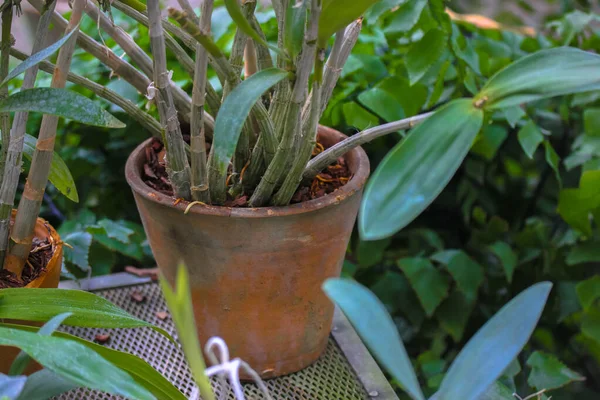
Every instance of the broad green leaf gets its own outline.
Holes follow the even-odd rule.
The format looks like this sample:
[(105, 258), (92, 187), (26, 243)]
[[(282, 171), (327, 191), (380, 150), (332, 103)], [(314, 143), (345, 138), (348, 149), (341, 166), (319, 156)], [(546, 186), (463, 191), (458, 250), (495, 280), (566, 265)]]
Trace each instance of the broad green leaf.
[(526, 114), (524, 110), (519, 106), (511, 106), (513, 107), (509, 107), (502, 110), (507, 121), (512, 128), (515, 128), (517, 124)]
[(87, 271), (90, 269), (89, 260), (89, 252), (92, 241), (92, 235), (87, 232), (74, 232), (62, 237), (62, 240), (70, 246), (65, 246), (64, 253), (65, 260), (77, 266), (83, 271)]
[(410, 132), (407, 137), (392, 149), (380, 164), (368, 183), (359, 215), (359, 226), (362, 239), (367, 240), (381, 239), (390, 236), (404, 227), (420, 214), (438, 195), (448, 183), (464, 159), (482, 125), (483, 114), (481, 110), (474, 108), (470, 99), (461, 99), (450, 102)]
[(78, 93), (66, 89), (52, 88), (35, 88), (21, 91), (8, 97), (0, 102), (0, 112), (15, 112), (19, 111), (36, 112), (55, 115), (74, 120), (89, 125), (111, 128), (122, 128), (126, 125), (107, 112), (97, 103)]
[(592, 230), (590, 224), (590, 214), (595, 212), (600, 206), (600, 170), (590, 170), (582, 173), (580, 180), (580, 184), (578, 189), (564, 189), (560, 191), (557, 211), (563, 219), (573, 227), (588, 236), (592, 236)]
[(484, 279), (483, 267), (462, 251), (458, 251), (449, 261), (447, 264), (447, 268), (452, 276), (461, 292), (465, 295), (466, 299), (473, 302), (477, 297), (478, 290)]
[(586, 280), (579, 282), (576, 287), (577, 296), (581, 305), (585, 311), (589, 311), (596, 302), (600, 297), (600, 275), (594, 275), (594, 276)]
[(18, 400), (45, 400), (74, 389), (80, 386), (57, 374), (46, 369), (43, 369), (32, 374), (28, 377), (24, 387)]
[(571, 248), (566, 258), (566, 262), (569, 266), (585, 263), (600, 262), (600, 243), (593, 241), (588, 241), (590, 242), (581, 243)]
[(438, 392), (438, 400), (476, 400), (490, 388), (517, 356), (529, 339), (540, 317), (552, 286), (550, 282), (542, 282), (534, 285), (521, 293), (506, 305), (477, 332), (458, 355), (446, 374)]
[[(49, 180), (61, 193), (71, 200), (77, 203), (79, 202), (78, 192), (77, 191), (76, 186), (70, 171), (58, 153), (54, 152), (50, 167)], [(34, 153), (37, 140), (36, 138), (26, 133), (24, 140), (23, 155), (27, 160), (31, 161)]]
[(307, 1), (302, 1), (298, 3), (294, 1), (290, 1), (287, 6), (285, 24), (284, 45), (286, 50), (294, 61), (300, 53), (303, 45), (307, 14)]
[[(74, 341), (87, 347), (108, 361), (133, 377), (135, 381), (144, 387), (158, 399), (181, 400), (186, 400), (186, 397), (164, 377), (150, 366), (147, 362), (136, 356), (126, 353), (111, 349), (102, 345), (97, 344), (63, 332), (55, 332), (54, 336), (70, 341)], [(18, 325), (0, 324), (0, 327), (5, 326), (17, 330), (29, 332), (36, 332), (37, 328), (25, 325)]]
[[(134, 231), (121, 224), (109, 219), (103, 219), (97, 222), (97, 224), (104, 232), (109, 238), (118, 240), (120, 242), (126, 244), (130, 242), (130, 236), (134, 234)], [(93, 227), (91, 233), (102, 233), (100, 232), (93, 232)]]
[[(48, 336), (52, 335), (57, 328), (62, 324), (65, 319), (73, 314), (66, 312), (58, 315), (54, 317), (41, 327), (38, 332), (39, 335)], [(25, 352), (20, 352), (15, 359), (12, 364), (10, 368), (9, 374), (14, 376), (22, 374), (25, 369), (29, 363), (31, 359)]]
[(600, 136), (600, 108), (589, 108), (584, 110), (583, 116), (584, 118), (584, 127), (586, 135), (595, 137)]
[(441, 328), (451, 336), (455, 343), (459, 343), (462, 338), (469, 318), (473, 309), (475, 302), (468, 300), (460, 291), (455, 291), (439, 306), (436, 317), (440, 323)]
[[(261, 97), (263, 93), (288, 76), (288, 72), (274, 68), (270, 68), (261, 71), (253, 75), (244, 81), (233, 90), (223, 103), (216, 118), (213, 145), (213, 158), (211, 162), (212, 167), (222, 172), (226, 171), (234, 152), (243, 126), (253, 106)], [(237, 4), (237, 0), (232, 1)]]
[(149, 327), (162, 334), (174, 343), (173, 338), (163, 329), (136, 318), (107, 300), (94, 294), (77, 290), (24, 288), (12, 289), (0, 289), (0, 319), (18, 319), (32, 321), (48, 321), (55, 315), (66, 312), (70, 312), (74, 314), (64, 321), (64, 325), (84, 327), (119, 328), (128, 328)]
[(539, 390), (543, 389), (550, 390), (559, 388), (572, 382), (586, 380), (583, 376), (568, 368), (553, 355), (539, 351), (535, 351), (528, 359), (526, 363), (531, 369), (531, 371), (527, 381), (530, 386)]
[(348, 126), (352, 126), (360, 130), (365, 130), (365, 129), (379, 125), (379, 118), (355, 102), (350, 102), (343, 104), (343, 112), (345, 121)]
[[(391, 122), (405, 118), (405, 113), (401, 104), (390, 94), (386, 91), (378, 87), (374, 87), (361, 93), (358, 97), (359, 102), (373, 112), (377, 114), (387, 122)], [(346, 105), (344, 105), (344, 112), (346, 121), (353, 121), (357, 116), (352, 116), (350, 110), (346, 111)], [(357, 126), (353, 123), (349, 125)], [(369, 119), (372, 117), (369, 114)], [(354, 103), (345, 103), (350, 104)]]
[(64, 45), (73, 34), (74, 33), (79, 31), (79, 24), (73, 30), (51, 45), (30, 56), (18, 65), (13, 70), (9, 72), (5, 79), (0, 83), (1, 87), (14, 78), (27, 70), (43, 61), (53, 54)]
[(163, 275), (160, 276), (160, 285), (166, 302), (179, 335), (179, 340), (181, 343), (192, 374), (198, 385), (203, 399), (210, 400), (214, 400), (214, 395), (212, 391), (210, 382), (205, 374), (206, 365), (203, 356), (201, 346), (199, 342), (193, 308), (192, 300), (189, 285), (189, 278), (186, 267), (180, 263), (177, 273), (175, 289), (172, 289), (169, 283)]
[(367, 289), (354, 281), (342, 279), (328, 279), (323, 285), (323, 290), (332, 301), (337, 304), (347, 317), (359, 335), (379, 362), (402, 386), (405, 391), (415, 400), (424, 400), (416, 375), (398, 332), (396, 326), (387, 312), (384, 305)]
[(401, 33), (409, 31), (415, 26), (419, 19), (424, 8), (427, 4), (427, 0), (407, 0), (394, 12), (394, 16), (385, 29), (386, 33)]
[(520, 59), (501, 70), (489, 79), (481, 91), (476, 97), (476, 101), (484, 102), (484, 107), (489, 110), (504, 108), (545, 98), (600, 89), (600, 55), (569, 47), (560, 47), (536, 52)]
[(361, 17), (368, 8), (380, 0), (354, 0), (350, 2), (346, 0), (323, 0), (321, 13), (319, 21), (318, 46), (325, 49), (328, 39), (335, 33), (345, 27), (355, 20)]
[(449, 285), (448, 280), (445, 275), (435, 268), (428, 259), (422, 258), (404, 258), (397, 261), (398, 266), (405, 274), (416, 294), (427, 315), (431, 317), (435, 310), (448, 295)]
[(375, 86), (376, 88), (384, 90), (395, 98), (402, 107), (405, 113), (405, 117), (409, 117), (415, 115), (424, 107), (428, 96), (428, 90), (426, 86), (420, 83), (411, 86), (407, 79), (396, 76), (392, 76), (384, 79)]
[(365, 14), (365, 18), (366, 20), (374, 23), (379, 20), (382, 15), (395, 7), (407, 2), (407, 0), (383, 0), (376, 2), (373, 6), (369, 8)]
[(518, 135), (518, 139), (521, 146), (524, 151), (529, 158), (532, 159), (535, 152), (538, 147), (544, 140), (544, 138), (540, 130), (537, 126), (533, 121), (529, 121), (519, 130)]
[(516, 267), (518, 263), (518, 257), (512, 249), (510, 245), (505, 242), (501, 241), (497, 241), (490, 246), (490, 250), (497, 256), (500, 261), (504, 269), (508, 283), (512, 282), (512, 278)]
[(75, 384), (110, 393), (136, 399), (156, 399), (153, 395), (140, 385), (128, 374), (115, 366), (95, 352), (80, 343), (53, 336), (44, 336), (2, 326), (0, 330), (0, 345), (17, 347), (24, 351), (47, 369), (70, 380)]
[(26, 382), (27, 378), (26, 376), (9, 376), (0, 374), (0, 399), (6, 398), (10, 400), (17, 400)]
[(433, 64), (435, 64), (442, 56), (447, 46), (447, 40), (443, 31), (439, 29), (430, 29), (421, 40), (411, 46), (405, 58), (406, 66), (410, 80), (411, 85), (417, 82), (423, 77)]

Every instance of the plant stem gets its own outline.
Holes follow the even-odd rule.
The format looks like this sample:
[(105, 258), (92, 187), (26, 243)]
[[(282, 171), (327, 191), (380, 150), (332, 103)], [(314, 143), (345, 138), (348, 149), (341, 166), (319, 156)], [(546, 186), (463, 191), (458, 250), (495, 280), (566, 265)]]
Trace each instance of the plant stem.
[[(45, 114), (42, 118), (42, 122), (24, 191), (19, 204), (14, 226), (11, 235), (9, 251), (6, 261), (6, 268), (15, 274), (20, 280), (25, 262), (30, 252), (34, 233), (34, 229), (47, 183), (54, 147), (58, 122), (58, 116)], [(75, 32), (59, 51), (58, 57), (51, 84), (51, 88), (65, 88), (66, 81), (77, 39), (78, 32)], [(65, 32), (66, 35), (77, 28), (81, 19), (86, 0), (74, 0), (72, 7), (72, 13)]]
[[(0, 81), (3, 81), (8, 74), (10, 55), (10, 50), (12, 42), (11, 32), (13, 13), (13, 0), (5, 0), (5, 6), (2, 12), (2, 29), (0, 49)], [(8, 149), (10, 145), (10, 132), (11, 124), (10, 113), (0, 113), (0, 126), (2, 138), (2, 148), (0, 154), (0, 178), (3, 178), (7, 157)], [(8, 85), (4, 85), (0, 90), (0, 101), (8, 97)]]
[(291, 96), (291, 101), (287, 108), (283, 134), (273, 161), (268, 166), (266, 171), (249, 202), (250, 206), (257, 207), (265, 205), (269, 200), (277, 184), (287, 172), (288, 163), (294, 143), (294, 137), (297, 130), (302, 105), (305, 101), (310, 73), (315, 62), (316, 46), (321, 5), (321, 0), (311, 0), (310, 20), (305, 34), (305, 38), (296, 74), (296, 78)]
[[(208, 52), (199, 44), (196, 45), (196, 58), (193, 89), (192, 104), (191, 141), (191, 191), (193, 200), (210, 204), (210, 196), (208, 188), (208, 180), (206, 147), (204, 127), (204, 108), (207, 78), (208, 60)], [(213, 0), (203, 0), (201, 7), (201, 19), (199, 22), (199, 27), (201, 31), (210, 32), (211, 28), (211, 21), (213, 6)], [(180, 0), (180, 4), (185, 2), (189, 6), (188, 0)]]
[(309, 162), (303, 174), (303, 179), (311, 180), (322, 170), (352, 149), (380, 137), (400, 130), (409, 129), (415, 126), (431, 116), (435, 112), (430, 112), (401, 120), (392, 122), (365, 130), (354, 135), (346, 139), (327, 149), (318, 155)]
[(172, 88), (167, 67), (164, 34), (162, 27), (159, 0), (149, 0), (147, 4), (150, 24), (150, 37), (152, 52), (154, 59), (154, 80), (157, 91), (156, 102), (161, 122), (165, 131), (167, 153), (167, 168), (169, 172), (169, 176), (176, 198), (191, 199), (190, 183), (191, 179), (190, 168), (185, 150), (176, 109), (174, 108)]
[[(196, 25), (200, 26), (200, 20), (188, 0), (178, 0), (178, 2), (183, 11), (187, 14)], [(206, 1), (203, 0), (202, 4)], [(210, 25), (210, 19), (208, 22), (209, 22)], [(212, 17), (212, 13), (211, 11), (211, 15)]]
[[(273, 67), (273, 62), (269, 48), (259, 43), (255, 43), (256, 50), (258, 59), (257, 58), (257, 62), (259, 70), (267, 69)], [(261, 37), (265, 42), (267, 41), (266, 37), (255, 15), (252, 15), (250, 22), (253, 28)]]

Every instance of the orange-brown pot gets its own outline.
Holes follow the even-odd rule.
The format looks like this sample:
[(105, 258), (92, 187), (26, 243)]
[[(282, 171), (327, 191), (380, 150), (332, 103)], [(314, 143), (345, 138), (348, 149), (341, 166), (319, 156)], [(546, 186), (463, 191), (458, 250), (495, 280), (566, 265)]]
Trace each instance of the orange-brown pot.
[[(250, 364), (262, 377), (267, 378), (295, 372), (314, 362), (326, 347), (332, 322), (334, 307), (321, 290), (321, 285), (327, 278), (339, 276), (345, 253), (357, 214), (363, 188), (369, 174), (369, 160), (361, 147), (350, 151), (345, 157), (353, 176), (347, 184), (330, 195), (310, 201), (285, 207), (235, 208), (197, 205), (185, 216), (186, 205), (156, 191), (145, 184), (141, 177), (145, 156), (146, 141), (130, 155), (126, 167), (126, 177), (131, 187), (157, 264), (168, 280), (174, 282), (178, 261), (183, 260), (188, 268), (199, 337), (203, 345), (211, 336), (220, 336), (227, 342), (232, 357), (239, 357)], [(318, 140), (327, 148), (346, 137), (333, 129), (320, 127)]]
[[(44, 219), (38, 218), (35, 229), (35, 234), (37, 238), (44, 239), (49, 238), (54, 245), (54, 253), (45, 270), (34, 280), (29, 283), (25, 288), (57, 288), (59, 283), (60, 277), (63, 253), (63, 246), (58, 234), (52, 226)], [(12, 347), (0, 346), (0, 373), (7, 374), (14, 359), (19, 352), (19, 349)], [(42, 367), (33, 361), (24, 372), (28, 375), (40, 369)], [(21, 321), (6, 320), (7, 323), (26, 323)], [(27, 324), (41, 326), (39, 323), (27, 322)], [(13, 219), (15, 214), (13, 210)]]

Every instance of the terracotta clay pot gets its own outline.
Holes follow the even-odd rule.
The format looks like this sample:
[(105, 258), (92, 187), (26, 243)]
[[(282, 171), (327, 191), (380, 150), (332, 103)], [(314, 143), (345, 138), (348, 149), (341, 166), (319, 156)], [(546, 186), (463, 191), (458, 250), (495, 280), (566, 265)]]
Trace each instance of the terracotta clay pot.
[[(145, 184), (141, 177), (148, 141), (135, 149), (127, 161), (126, 178), (132, 189), (148, 239), (157, 263), (163, 274), (173, 285), (179, 260), (188, 266), (195, 316), (200, 340), (203, 345), (212, 336), (221, 336), (229, 346), (231, 357), (239, 357), (249, 363), (264, 379), (298, 371), (315, 361), (326, 347), (331, 327), (334, 307), (321, 290), (322, 283), (328, 278), (339, 275), (358, 210), (363, 188), (369, 174), (369, 160), (361, 147), (350, 151), (345, 157), (353, 176), (347, 184), (333, 193), (318, 199), (285, 207), (236, 208), (196, 205), (184, 216), (185, 202), (175, 203), (173, 198), (157, 192)], [(320, 127), (318, 140), (327, 148), (340, 141), (346, 136), (332, 129)]]
[[(60, 277), (63, 253), (63, 245), (58, 234), (52, 226), (44, 219), (38, 218), (35, 229), (35, 235), (40, 239), (50, 238), (51, 242), (54, 243), (54, 252), (52, 257), (48, 263), (46, 269), (34, 280), (24, 287), (27, 288), (58, 288)], [(12, 347), (0, 346), (0, 373), (7, 374), (14, 359), (19, 352), (19, 349)], [(41, 369), (39, 364), (32, 362), (24, 372), (28, 375)], [(39, 323), (9, 320), (4, 320), (5, 323), (17, 323), (40, 326), (44, 323)], [(13, 218), (17, 212), (13, 211)]]

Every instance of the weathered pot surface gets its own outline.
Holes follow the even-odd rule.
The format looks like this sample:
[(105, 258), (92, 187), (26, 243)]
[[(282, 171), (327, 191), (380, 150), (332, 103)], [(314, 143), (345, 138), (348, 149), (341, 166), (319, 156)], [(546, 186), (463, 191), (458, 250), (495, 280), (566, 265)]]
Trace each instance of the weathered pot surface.
[[(27, 288), (58, 288), (61, 270), (63, 253), (63, 246), (60, 237), (53, 227), (43, 219), (38, 218), (35, 229), (35, 234), (37, 238), (44, 239), (50, 237), (54, 244), (54, 252), (44, 271), (34, 280), (24, 287)], [(4, 374), (8, 374), (12, 362), (20, 350), (13, 347), (0, 346), (0, 373)], [(24, 372), (28, 375), (41, 369), (41, 366), (35, 362), (31, 362)], [(20, 321), (4, 320), (5, 323), (25, 323), (24, 321)], [(41, 326), (43, 323), (25, 322), (29, 325)], [(13, 219), (15, 214), (13, 210)]]
[[(211, 336), (220, 336), (227, 342), (232, 357), (239, 357), (246, 361), (265, 379), (298, 371), (315, 361), (326, 347), (331, 327), (334, 307), (321, 290), (322, 281), (339, 275), (358, 210), (364, 185), (369, 173), (369, 161), (364, 151), (358, 147), (344, 156), (353, 176), (348, 183), (331, 194), (314, 200), (285, 207), (235, 208), (197, 205), (185, 216), (186, 202), (175, 204), (174, 199), (152, 189), (143, 182), (141, 177), (145, 156), (146, 141), (130, 155), (126, 167), (126, 177), (132, 189), (150, 245), (159, 267), (170, 282), (174, 283), (178, 262), (183, 261), (188, 267), (198, 333), (203, 345)], [(332, 129), (320, 127), (319, 140), (327, 148), (346, 137)]]

